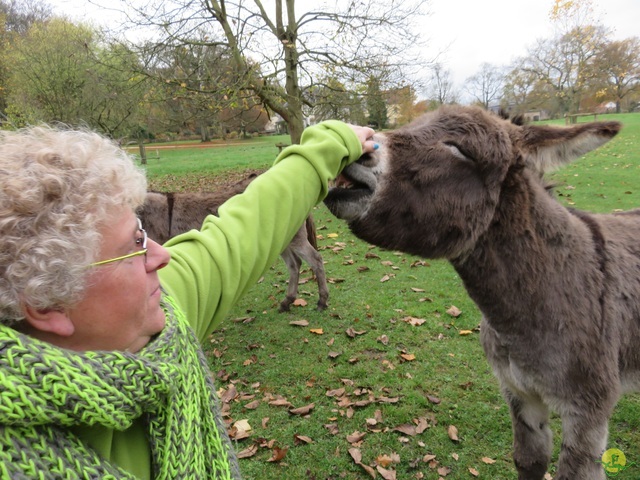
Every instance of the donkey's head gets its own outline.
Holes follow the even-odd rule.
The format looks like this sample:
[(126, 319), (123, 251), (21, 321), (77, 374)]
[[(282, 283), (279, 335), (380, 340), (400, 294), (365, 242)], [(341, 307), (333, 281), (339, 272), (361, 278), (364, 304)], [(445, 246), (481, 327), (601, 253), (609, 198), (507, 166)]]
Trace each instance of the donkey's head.
[(496, 219), (497, 206), (505, 200), (506, 190), (516, 182), (537, 183), (543, 192), (542, 173), (558, 165), (568, 162), (606, 142), (620, 130), (620, 124), (616, 122), (582, 124), (571, 127), (518, 125), (476, 107), (447, 106), (427, 114), (403, 128), (374, 137), (381, 147), (373, 154), (362, 157), (358, 162), (347, 167), (324, 201), (333, 214), (347, 221), (354, 234), (364, 240), (379, 246), (433, 258), (438, 257), (455, 258), (467, 252)]

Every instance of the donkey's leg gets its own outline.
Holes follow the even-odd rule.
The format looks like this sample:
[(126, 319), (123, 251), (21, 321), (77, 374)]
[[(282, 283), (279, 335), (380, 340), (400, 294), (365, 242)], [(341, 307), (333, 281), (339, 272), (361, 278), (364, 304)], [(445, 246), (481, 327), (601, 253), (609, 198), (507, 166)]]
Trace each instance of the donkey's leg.
[(296, 254), (308, 263), (312, 270), (316, 278), (318, 285), (319, 299), (317, 305), (317, 310), (323, 310), (327, 308), (328, 298), (329, 294), (324, 266), (323, 259), (319, 252), (310, 244), (306, 241), (301, 244), (291, 244), (291, 248), (295, 250)]
[(555, 480), (570, 480), (574, 479), (595, 480), (605, 480), (605, 472), (600, 460), (606, 448), (608, 433), (608, 422), (610, 411), (598, 411), (590, 410), (588, 414), (586, 408), (579, 414), (566, 414), (562, 416), (563, 439), (559, 457), (557, 474), (553, 476)]
[(290, 244), (282, 253), (281, 255), (286, 265), (289, 272), (289, 278), (286, 296), (284, 300), (280, 303), (279, 312), (290, 311), (290, 305), (295, 301), (297, 297), (299, 278), (299, 274), (302, 261), (293, 251)]
[(509, 406), (512, 420), (513, 434), (514, 458), (519, 480), (542, 480), (546, 472), (552, 453), (552, 434), (549, 424), (549, 411), (547, 406), (540, 400), (536, 398), (518, 396), (507, 388), (503, 388), (503, 394)]

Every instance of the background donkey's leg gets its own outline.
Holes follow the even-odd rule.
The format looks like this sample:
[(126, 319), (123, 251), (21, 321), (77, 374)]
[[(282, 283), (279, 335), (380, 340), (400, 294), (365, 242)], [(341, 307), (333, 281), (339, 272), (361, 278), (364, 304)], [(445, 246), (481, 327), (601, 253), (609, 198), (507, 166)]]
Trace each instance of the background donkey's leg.
[[(281, 254), (289, 272), (289, 278), (286, 296), (284, 300), (280, 303), (279, 312), (290, 311), (290, 305), (295, 301), (297, 297), (299, 278), (299, 274), (302, 261), (294, 252), (290, 243)], [(296, 233), (296, 237), (300, 234)]]
[(563, 439), (558, 464), (558, 469), (554, 479), (559, 480), (583, 479), (588, 480), (602, 480), (606, 478), (604, 469), (601, 463), (601, 457), (606, 448), (608, 433), (608, 421), (611, 411), (589, 409), (577, 410), (582, 415), (570, 414), (562, 415)]
[(327, 308), (328, 298), (329, 294), (323, 260), (322, 256), (320, 254), (305, 238), (303, 242), (297, 242), (296, 239), (290, 244), (290, 248), (295, 251), (296, 254), (309, 264), (315, 276), (318, 285), (319, 297), (317, 305), (317, 310), (323, 310)]
[(549, 410), (540, 400), (529, 397), (520, 397), (507, 388), (503, 388), (503, 394), (510, 408), (513, 430), (514, 460), (518, 473), (518, 480), (542, 480), (547, 470), (551, 457), (553, 443), (551, 430), (549, 426)]

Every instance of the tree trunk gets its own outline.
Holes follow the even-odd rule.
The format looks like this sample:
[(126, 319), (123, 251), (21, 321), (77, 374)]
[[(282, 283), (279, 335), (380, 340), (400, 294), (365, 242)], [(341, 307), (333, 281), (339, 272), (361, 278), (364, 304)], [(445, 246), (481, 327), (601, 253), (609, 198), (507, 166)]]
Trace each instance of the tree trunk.
[(138, 140), (138, 144), (140, 153), (141, 165), (146, 165), (147, 163), (146, 148), (143, 142), (143, 140), (141, 136)]

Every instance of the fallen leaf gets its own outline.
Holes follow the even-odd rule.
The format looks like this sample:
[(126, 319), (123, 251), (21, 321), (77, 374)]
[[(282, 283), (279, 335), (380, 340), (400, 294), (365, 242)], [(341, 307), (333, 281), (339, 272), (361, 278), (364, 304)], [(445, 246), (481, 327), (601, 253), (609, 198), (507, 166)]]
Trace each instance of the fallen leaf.
[(339, 234), (335, 233), (331, 233), (327, 234), (327, 237), (330, 238), (335, 238), (339, 237)]
[(471, 467), (468, 468), (468, 469), (472, 476), (477, 477), (479, 476), (479, 471)]
[(239, 430), (249, 431), (253, 430), (252, 429), (247, 419), (242, 419), (244, 420), (239, 420), (234, 423), (233, 426)]
[(382, 283), (389, 281), (391, 277), (388, 275), (384, 275), (380, 280), (381, 284)]
[(322, 335), (324, 333), (322, 328), (317, 328), (319, 329), (310, 329), (310, 332), (318, 335)]
[(448, 475), (451, 471), (452, 470), (445, 466), (442, 466), (437, 469), (438, 474), (442, 476), (443, 477)]
[(365, 334), (366, 332), (365, 330), (359, 331), (357, 331), (351, 327), (350, 327), (346, 330), (346, 334), (351, 338), (355, 338), (356, 336)]
[(326, 396), (331, 397), (340, 397), (344, 395), (346, 390), (345, 389), (344, 387), (337, 389), (329, 390), (326, 392)]
[(459, 442), (458, 431), (457, 427), (453, 426), (455, 425), (450, 425), (448, 428), (447, 432), (450, 439), (455, 442)]
[(296, 321), (292, 321), (288, 323), (291, 325), (296, 326), (300, 326), (305, 327), (309, 325), (309, 322), (306, 320), (300, 320)]
[(449, 315), (456, 318), (460, 316), (462, 312), (462, 311), (455, 306), (452, 305), (446, 312)]
[(307, 302), (303, 299), (301, 298), (297, 298), (293, 303), (294, 306), (307, 306)]
[(404, 424), (394, 428), (395, 431), (398, 431), (407, 435), (411, 436), (415, 436), (416, 434), (416, 430), (414, 426), (410, 424)]
[(294, 442), (296, 445), (301, 444), (309, 444), (314, 443), (312, 439), (310, 437), (302, 435), (294, 434)]
[(278, 462), (282, 460), (286, 456), (288, 449), (288, 447), (278, 448), (280, 447), (274, 447), (272, 453), (272, 457), (266, 461), (269, 462)]
[(459, 335), (464, 336), (472, 334), (474, 332), (471, 330), (460, 330), (459, 333)]
[(315, 405), (314, 403), (301, 407), (289, 410), (289, 413), (296, 415), (304, 415), (308, 414), (314, 409)]
[(255, 400), (245, 405), (244, 408), (251, 410), (258, 408), (260, 404), (260, 402), (259, 400)]
[(396, 480), (396, 472), (393, 470), (388, 470), (378, 465), (376, 468), (377, 470), (381, 475), (384, 480)]
[(355, 443), (360, 441), (366, 436), (366, 432), (362, 432), (356, 431), (346, 437), (348, 442), (351, 443)]
[(409, 316), (402, 319), (404, 322), (408, 323), (413, 326), (419, 326), (426, 322), (426, 320)]
[(292, 404), (288, 401), (285, 399), (281, 398), (269, 402), (269, 405), (276, 406), (281, 406), (290, 407)]
[(481, 461), (487, 464), (492, 464), (496, 463), (496, 460), (492, 459), (488, 457), (482, 457)]
[(400, 354), (400, 355), (404, 360), (409, 361), (414, 361), (416, 358), (414, 354)]
[(253, 456), (257, 453), (258, 449), (258, 445), (257, 444), (253, 444), (247, 448), (237, 453), (237, 457), (241, 459), (244, 458), (249, 458)]

